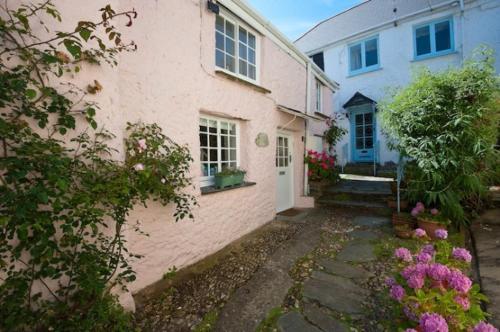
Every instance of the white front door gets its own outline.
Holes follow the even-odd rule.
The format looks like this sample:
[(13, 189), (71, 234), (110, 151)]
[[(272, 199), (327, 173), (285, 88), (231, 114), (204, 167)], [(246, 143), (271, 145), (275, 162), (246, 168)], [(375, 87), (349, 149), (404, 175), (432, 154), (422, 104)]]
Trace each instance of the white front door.
[(278, 134), (276, 144), (276, 160), (277, 182), (277, 212), (280, 212), (289, 209), (293, 207), (293, 181), (292, 158), (292, 142), (290, 136), (282, 134)]

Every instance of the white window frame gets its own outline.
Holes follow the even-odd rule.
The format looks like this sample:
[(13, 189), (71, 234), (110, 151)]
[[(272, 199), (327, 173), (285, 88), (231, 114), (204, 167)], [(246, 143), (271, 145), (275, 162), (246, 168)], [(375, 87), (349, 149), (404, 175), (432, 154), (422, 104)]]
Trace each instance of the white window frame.
[[(200, 115), (198, 123), (198, 135), (200, 132), (200, 124), (202, 119), (209, 121), (217, 121), (217, 167), (219, 172), (222, 167), (222, 162), (221, 158), (222, 152), (221, 136), (220, 129), (221, 128), (220, 123), (225, 122), (229, 124), (234, 124), (236, 131), (236, 167), (239, 168), (240, 166), (240, 126), (238, 122), (230, 119), (210, 116)], [(203, 162), (201, 159), (201, 142), (199, 143), (200, 163), (200, 187), (212, 186), (215, 183), (214, 176), (203, 176)], [(210, 152), (208, 152), (208, 157), (210, 160)], [(206, 138), (209, 140), (209, 137)]]
[(317, 78), (316, 81), (316, 112), (323, 113), (323, 85)]
[[(233, 24), (235, 27), (235, 72), (230, 71), (225, 68), (217, 66), (215, 57), (214, 62), (216, 70), (221, 71), (229, 75), (235, 76), (241, 79), (249, 82), (255, 84), (259, 84), (260, 80), (260, 58), (261, 44), (260, 35), (257, 31), (246, 24), (239, 20), (228, 12), (221, 9), (220, 13), (217, 15)], [(255, 66), (256, 76), (254, 80), (251, 77), (240, 74), (239, 69), (239, 30), (240, 26), (248, 32), (255, 36)], [(214, 43), (214, 56), (217, 50)], [(216, 32), (214, 23), (214, 37)]]

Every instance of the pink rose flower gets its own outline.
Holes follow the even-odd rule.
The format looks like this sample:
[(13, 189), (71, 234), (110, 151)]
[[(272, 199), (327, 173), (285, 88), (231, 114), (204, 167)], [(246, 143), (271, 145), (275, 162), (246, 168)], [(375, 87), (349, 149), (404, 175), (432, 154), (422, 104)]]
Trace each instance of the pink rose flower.
[(135, 164), (133, 167), (135, 171), (142, 171), (146, 168), (145, 167), (142, 163), (137, 163), (139, 164)]

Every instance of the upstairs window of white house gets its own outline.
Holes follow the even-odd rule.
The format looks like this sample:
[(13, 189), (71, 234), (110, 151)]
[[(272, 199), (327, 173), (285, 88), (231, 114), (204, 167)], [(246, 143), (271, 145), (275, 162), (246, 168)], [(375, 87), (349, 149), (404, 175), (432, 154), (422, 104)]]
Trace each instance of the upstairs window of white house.
[(349, 74), (355, 74), (365, 72), (379, 68), (379, 56), (378, 37), (371, 37), (371, 38), (358, 42), (349, 45)]
[(415, 58), (418, 59), (441, 55), (447, 54), (453, 51), (453, 33), (452, 18), (436, 21), (417, 26), (414, 29), (414, 38)]
[(322, 83), (318, 80), (316, 80), (316, 112), (318, 112), (322, 113), (323, 109), (322, 105), (323, 103), (323, 87)]
[(248, 28), (236, 20), (229, 19), (221, 15), (217, 15), (216, 20), (216, 47), (215, 54), (216, 66), (234, 74), (253, 81), (257, 81), (257, 54), (258, 48), (256, 35)]
[(202, 184), (208, 185), (212, 184), (214, 175), (223, 170), (229, 168), (235, 168), (239, 166), (238, 155), (238, 144), (239, 136), (237, 123), (227, 120), (201, 117), (199, 126), (201, 170), (203, 179)]

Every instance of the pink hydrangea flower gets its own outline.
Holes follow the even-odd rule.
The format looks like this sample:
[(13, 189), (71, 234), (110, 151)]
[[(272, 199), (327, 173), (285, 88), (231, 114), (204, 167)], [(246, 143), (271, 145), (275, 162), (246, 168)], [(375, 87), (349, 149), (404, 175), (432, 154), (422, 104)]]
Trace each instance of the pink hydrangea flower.
[(417, 263), (417, 264), (409, 266), (403, 269), (404, 270), (400, 273), (405, 279), (409, 279), (412, 275), (417, 275), (423, 278), (426, 276), (426, 272), (428, 268), (428, 264)]
[(418, 213), (423, 212), (425, 211), (425, 205), (421, 202), (417, 202), (415, 208), (420, 212)]
[(499, 330), (492, 325), (485, 322), (480, 322), (474, 327), (473, 332), (499, 332)]
[(411, 211), (411, 215), (414, 217), (417, 217), (420, 212), (417, 208), (413, 208)]
[(422, 252), (419, 253), (416, 258), (417, 262), (422, 263), (429, 263), (432, 259), (432, 255), (431, 255), (428, 253), (422, 251)]
[(470, 253), (467, 249), (463, 248), (453, 248), (452, 253), (452, 257), (458, 260), (461, 260), (467, 262), (467, 263), (471, 262), (472, 258), (471, 254)]
[(417, 332), (417, 330), (410, 328), (409, 328), (404, 331), (406, 332)]
[(142, 171), (146, 168), (145, 167), (142, 163), (137, 163), (139, 164), (136, 164), (133, 166), (134, 170), (138, 171)]
[(432, 256), (435, 254), (435, 250), (433, 245), (432, 244), (428, 244), (424, 246), (421, 251), (427, 253)]
[(147, 144), (146, 139), (139, 139), (137, 143), (138, 143), (138, 146), (140, 150), (146, 150), (147, 148)]
[(414, 274), (413, 274), (407, 279), (407, 283), (410, 288), (417, 289), (421, 289), (424, 285), (425, 281), (423, 276), (416, 273)]
[(391, 297), (399, 302), (401, 302), (405, 295), (405, 291), (403, 287), (399, 285), (396, 284), (391, 287), (390, 294)]
[(447, 279), (449, 274), (450, 274), (450, 269), (446, 266), (442, 264), (436, 263), (432, 264), (431, 264), (427, 270), (427, 275), (431, 278), (436, 281), (443, 281)]
[(447, 230), (442, 229), (437, 229), (435, 232), (435, 236), (439, 239), (443, 239), (441, 240), (447, 239), (448, 235), (448, 234)]
[(425, 237), (427, 235), (425, 230), (421, 229), (422, 228), (417, 228), (414, 232), (415, 236), (421, 238), (421, 237)]
[(394, 256), (399, 259), (406, 262), (410, 262), (413, 260), (411, 252), (406, 248), (402, 247), (401, 248), (397, 248), (395, 251)]
[(470, 306), (470, 302), (468, 298), (466, 296), (462, 296), (458, 295), (454, 298), (454, 301), (462, 307), (465, 311), (469, 310)]
[(439, 214), (439, 210), (435, 208), (434, 208), (430, 210), (431, 215), (435, 216)]
[(420, 328), (421, 328), (423, 332), (447, 332), (449, 331), (447, 322), (446, 321), (441, 315), (434, 313), (424, 313), (420, 318)]
[(447, 280), (448, 282), (450, 287), (456, 290), (457, 292), (465, 294), (466, 293), (471, 289), (472, 285), (472, 281), (459, 270), (455, 269), (448, 274)]
[(385, 283), (387, 287), (391, 287), (395, 285), (396, 285), (396, 280), (392, 277), (388, 277), (385, 279)]

